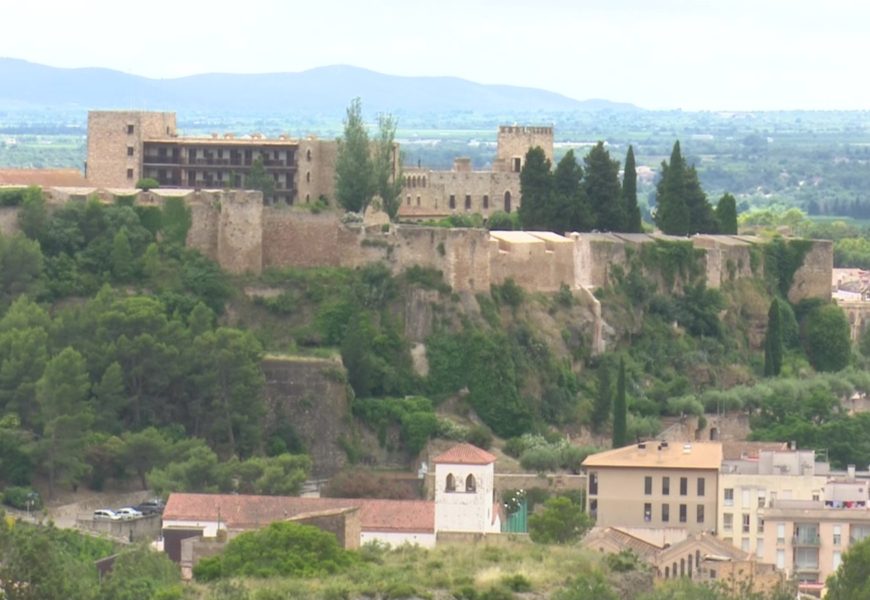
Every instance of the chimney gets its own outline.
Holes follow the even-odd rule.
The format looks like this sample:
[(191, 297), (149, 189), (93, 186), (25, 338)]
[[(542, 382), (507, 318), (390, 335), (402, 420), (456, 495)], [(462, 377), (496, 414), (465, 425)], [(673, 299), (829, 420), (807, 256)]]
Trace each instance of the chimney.
[(856, 467), (854, 464), (850, 464), (848, 465), (847, 466), (847, 471), (848, 479), (850, 480), (854, 480), (856, 475)]

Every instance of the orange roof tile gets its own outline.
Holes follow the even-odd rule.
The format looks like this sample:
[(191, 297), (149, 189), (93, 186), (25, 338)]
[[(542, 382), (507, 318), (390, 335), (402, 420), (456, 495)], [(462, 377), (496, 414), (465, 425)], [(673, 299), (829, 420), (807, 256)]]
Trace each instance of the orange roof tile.
[(69, 186), (87, 186), (88, 182), (78, 169), (0, 169), (0, 185), (19, 186), (26, 186), (33, 185), (46, 187)]
[(360, 524), (363, 531), (385, 531), (434, 532), (434, 503), (426, 501), (403, 501), (368, 499), (317, 498), (304, 497), (174, 493), (169, 496), (163, 515), (163, 521), (215, 521), (219, 519), (230, 529), (250, 529), (260, 527), (276, 521), (291, 519), (311, 513), (358, 507), (360, 511)]
[(482, 465), (494, 463), (497, 459), (494, 455), (471, 444), (465, 443), (454, 446), (433, 459), (435, 463), (464, 464)]

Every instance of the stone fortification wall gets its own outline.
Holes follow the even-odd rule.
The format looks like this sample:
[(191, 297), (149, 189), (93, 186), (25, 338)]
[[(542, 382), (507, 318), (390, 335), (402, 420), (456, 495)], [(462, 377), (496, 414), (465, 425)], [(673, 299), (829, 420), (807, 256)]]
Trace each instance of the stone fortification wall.
[(337, 215), (331, 212), (316, 214), (280, 208), (265, 207), (263, 211), (262, 222), (262, 268), (285, 266), (294, 267), (337, 266), (342, 265), (342, 245), (339, 241), (341, 226)]
[(190, 209), (192, 222), (186, 238), (187, 246), (195, 249), (212, 259), (217, 260), (218, 256), (218, 232), (220, 221), (220, 211), (222, 206), (219, 194), (196, 192), (185, 196), (185, 202)]
[(173, 137), (176, 132), (176, 118), (174, 113), (131, 111), (89, 111), (88, 119), (86, 178), (97, 185), (115, 187), (132, 187), (141, 176), (142, 168), (142, 142), (147, 139)]
[(297, 194), (296, 203), (302, 204), (315, 202), (322, 196), (328, 200), (331, 204), (335, 204), (335, 167), (338, 144), (333, 140), (320, 140), (314, 137), (310, 137), (299, 141), (297, 164), (298, 168), (295, 178)]
[(553, 128), (548, 126), (513, 126), (500, 126), (497, 141), (497, 160), (511, 171), (519, 172), (525, 159), (526, 154), (530, 148), (541, 147), (549, 160), (553, 162)]
[(343, 365), (337, 361), (304, 357), (268, 357), (261, 363), (266, 381), (265, 393), (269, 416), (274, 419), (278, 414), (289, 420), (312, 459), (312, 477), (330, 477), (347, 465), (347, 456), (336, 441), (349, 438), (352, 434), (350, 422), (350, 401), (347, 394), (346, 375)]
[(548, 232), (492, 231), (490, 237), (491, 283), (500, 284), (510, 278), (526, 289), (550, 292), (557, 291), (563, 284), (574, 288), (574, 243), (571, 239)]
[(792, 285), (788, 295), (789, 300), (794, 303), (807, 298), (819, 298), (830, 301), (832, 294), (833, 242), (829, 240), (813, 240), (812, 246), (805, 256), (802, 265), (794, 275)]
[(263, 201), (262, 194), (252, 194), (244, 192), (228, 191), (223, 193), (226, 201), (221, 203), (220, 218), (217, 243), (217, 262), (230, 273), (239, 274), (246, 272), (260, 273), (263, 265), (262, 251), (263, 247)]

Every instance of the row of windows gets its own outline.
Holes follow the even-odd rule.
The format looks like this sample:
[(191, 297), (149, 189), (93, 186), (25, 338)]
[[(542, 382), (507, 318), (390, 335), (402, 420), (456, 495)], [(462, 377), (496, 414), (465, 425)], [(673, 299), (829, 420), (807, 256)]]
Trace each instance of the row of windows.
[[(688, 495), (688, 477), (679, 477), (679, 495), (684, 496)], [(644, 495), (652, 495), (653, 491), (653, 476), (646, 476), (644, 479)], [(699, 477), (696, 482), (696, 494), (700, 497), (704, 496), (706, 487), (705, 478)], [(670, 477), (664, 476), (661, 483), (661, 495), (670, 495)]]
[[(680, 523), (688, 523), (688, 508), (686, 504), (678, 504), (678, 518)], [(705, 523), (705, 507), (702, 503), (696, 506), (696, 513), (695, 518), (697, 523)], [(665, 503), (661, 505), (661, 522), (670, 522), (670, 504)], [(652, 503), (644, 503), (643, 512), (644, 521), (648, 522), (652, 521)]]
[[(723, 529), (725, 532), (729, 532), (733, 530), (734, 515), (731, 513), (723, 513)], [(742, 514), (741, 528), (743, 533), (749, 533), (751, 528), (750, 514)], [(756, 528), (758, 533), (763, 533), (763, 520), (758, 518), (757, 526)]]
[[(469, 211), (472, 207), (472, 195), (465, 195), (464, 208)], [(449, 209), (456, 209), (456, 197), (452, 193), (449, 197)], [(482, 200), (482, 209), (489, 209), (489, 195), (483, 195)], [(506, 194), (510, 194), (507, 191)]]

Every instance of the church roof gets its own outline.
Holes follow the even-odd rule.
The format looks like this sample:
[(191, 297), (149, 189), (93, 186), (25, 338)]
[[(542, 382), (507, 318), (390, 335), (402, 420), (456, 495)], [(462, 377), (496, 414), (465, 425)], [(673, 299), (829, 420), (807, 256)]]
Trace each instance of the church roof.
[(460, 464), (483, 465), (494, 463), (496, 460), (496, 456), (471, 444), (463, 443), (452, 447), (443, 453), (434, 458), (434, 463), (439, 464)]

